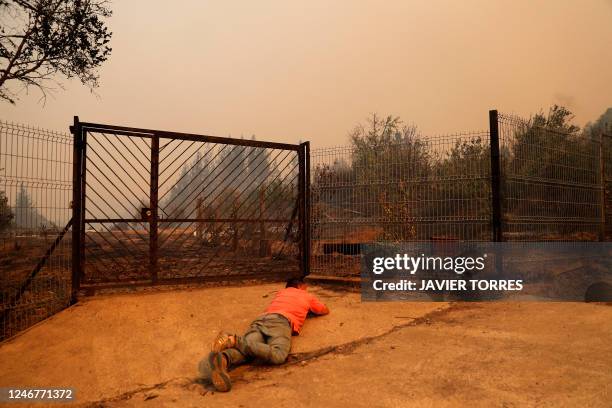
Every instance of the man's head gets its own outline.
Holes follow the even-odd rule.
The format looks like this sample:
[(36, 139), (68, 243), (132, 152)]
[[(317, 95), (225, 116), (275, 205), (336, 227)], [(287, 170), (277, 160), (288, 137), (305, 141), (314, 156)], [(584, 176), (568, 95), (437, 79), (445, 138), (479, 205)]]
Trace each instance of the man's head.
[(304, 278), (292, 278), (288, 280), (286, 284), (286, 288), (290, 288), (291, 287), (299, 289), (306, 290), (307, 286), (303, 279)]

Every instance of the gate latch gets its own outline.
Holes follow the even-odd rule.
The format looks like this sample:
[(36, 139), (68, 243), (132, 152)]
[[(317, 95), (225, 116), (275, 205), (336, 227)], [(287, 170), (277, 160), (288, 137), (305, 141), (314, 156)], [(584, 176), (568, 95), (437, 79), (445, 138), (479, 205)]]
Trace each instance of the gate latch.
[(144, 220), (150, 220), (150, 219), (152, 215), (152, 210), (149, 208), (142, 208), (141, 211), (141, 218)]

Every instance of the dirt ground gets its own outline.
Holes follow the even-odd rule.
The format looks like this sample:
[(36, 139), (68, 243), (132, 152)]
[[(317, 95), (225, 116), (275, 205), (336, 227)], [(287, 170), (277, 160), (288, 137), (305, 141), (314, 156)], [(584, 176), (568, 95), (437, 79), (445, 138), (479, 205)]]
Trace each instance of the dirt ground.
[(264, 406), (387, 407), (420, 406), (493, 406), (498, 407), (539, 406), (610, 406), (612, 395), (612, 308), (606, 305), (574, 303), (361, 303), (359, 293), (340, 292), (314, 287), (310, 289), (331, 307), (330, 316), (308, 319), (301, 336), (295, 337), (289, 363), (276, 367), (248, 366), (232, 371), (235, 388), (228, 394), (218, 393), (197, 381), (197, 361), (207, 353), (210, 342), (219, 329), (241, 332), (267, 303), (280, 284), (244, 286), (102, 296), (89, 299), (64, 311), (0, 346), (0, 386), (63, 386), (75, 388), (79, 406), (137, 407)]

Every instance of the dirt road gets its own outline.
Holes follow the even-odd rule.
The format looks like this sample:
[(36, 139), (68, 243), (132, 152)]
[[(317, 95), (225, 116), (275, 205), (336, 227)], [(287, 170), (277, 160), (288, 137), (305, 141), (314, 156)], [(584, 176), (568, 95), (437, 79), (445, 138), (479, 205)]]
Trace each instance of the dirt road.
[[(193, 379), (197, 374), (197, 362), (208, 353), (211, 341), (220, 329), (240, 333), (263, 311), (281, 283), (239, 287), (225, 287), (145, 293), (126, 294), (88, 298), (74, 307), (67, 309), (0, 346), (0, 386), (63, 386), (75, 388), (79, 402), (96, 401), (130, 392), (140, 387), (182, 378)], [(315, 287), (312, 289), (334, 312), (327, 317), (309, 319), (301, 335), (294, 338), (292, 353), (307, 353), (357, 340), (367, 335), (382, 335), (398, 324), (438, 309), (445, 308), (448, 304), (394, 304), (390, 303), (362, 304), (358, 293), (334, 292)]]
[(612, 307), (604, 305), (561, 303), (481, 303), (459, 304), (419, 303), (360, 303), (358, 294), (337, 293), (316, 288), (316, 292), (333, 308), (331, 316), (309, 320), (302, 336), (296, 338), (290, 363), (280, 367), (246, 367), (232, 372), (235, 388), (227, 394), (213, 392), (210, 388), (194, 382), (194, 364), (219, 326), (240, 330), (253, 315), (250, 304), (255, 308), (263, 307), (277, 284), (244, 288), (224, 288), (149, 294), (116, 296), (91, 300), (40, 325), (0, 348), (0, 385), (70, 385), (76, 388), (82, 406), (136, 407), (189, 406), (292, 406), (358, 407), (451, 406), (515, 407), (532, 406), (610, 406), (612, 396)]

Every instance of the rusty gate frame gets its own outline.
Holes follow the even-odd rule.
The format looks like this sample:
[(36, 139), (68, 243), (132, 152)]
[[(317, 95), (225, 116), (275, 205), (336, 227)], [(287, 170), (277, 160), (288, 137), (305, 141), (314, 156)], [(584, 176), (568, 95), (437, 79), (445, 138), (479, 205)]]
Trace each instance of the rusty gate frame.
[[(72, 239), (72, 296), (75, 301), (80, 289), (85, 288), (82, 284), (85, 262), (85, 224), (98, 222), (133, 221), (122, 219), (85, 219), (85, 206), (86, 202), (85, 187), (87, 132), (108, 132), (120, 137), (133, 136), (151, 139), (150, 203), (148, 212), (138, 221), (149, 224), (149, 269), (150, 278), (147, 282), (127, 283), (121, 282), (111, 285), (100, 286), (105, 288), (189, 283), (216, 280), (228, 280), (232, 277), (212, 277), (200, 276), (177, 278), (158, 279), (157, 273), (158, 247), (158, 195), (160, 138), (227, 145), (296, 151), (298, 160), (298, 174), (296, 211), (299, 240), (299, 270), (303, 277), (309, 274), (310, 268), (310, 205), (309, 201), (310, 177), (310, 143), (292, 144), (240, 139), (158, 130), (82, 122), (75, 116), (70, 130), (74, 137), (73, 158), (73, 189), (72, 212), (73, 216)], [(294, 220), (292, 218), (287, 226), (286, 240)], [(96, 290), (96, 285), (87, 285), (87, 289)], [(172, 221), (175, 219), (168, 219), (164, 221)], [(198, 222), (198, 218), (191, 220)]]

